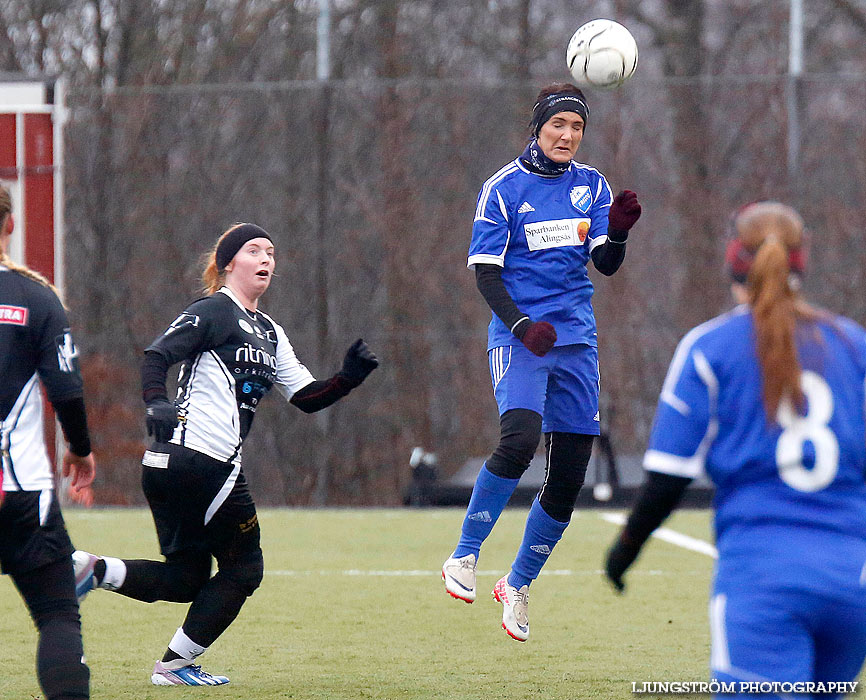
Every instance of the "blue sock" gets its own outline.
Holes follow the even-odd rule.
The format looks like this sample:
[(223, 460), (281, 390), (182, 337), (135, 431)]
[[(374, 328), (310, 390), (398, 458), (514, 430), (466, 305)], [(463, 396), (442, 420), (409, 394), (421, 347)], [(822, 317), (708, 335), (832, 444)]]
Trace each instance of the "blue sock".
[(460, 539), (453, 555), (456, 559), (473, 553), (478, 558), (481, 545), (488, 536), (518, 483), (520, 479), (509, 479), (497, 476), (488, 471), (485, 463), (482, 467), (476, 480), (466, 515), (463, 522)]
[(563, 522), (556, 520), (546, 513), (536, 498), (533, 502), (526, 523), (524, 537), (508, 577), (508, 583), (518, 589), (524, 585), (528, 585), (537, 577), (556, 544), (560, 539), (569, 522)]

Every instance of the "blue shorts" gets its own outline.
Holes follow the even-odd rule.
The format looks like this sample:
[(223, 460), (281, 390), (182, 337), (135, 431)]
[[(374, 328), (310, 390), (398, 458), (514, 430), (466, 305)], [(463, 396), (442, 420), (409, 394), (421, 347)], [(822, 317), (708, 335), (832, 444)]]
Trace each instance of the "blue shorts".
[(598, 409), (599, 391), (599, 376), (597, 348), (586, 344), (574, 344), (555, 347), (543, 357), (537, 357), (522, 345), (496, 347), (488, 351), (490, 372), (500, 416), (509, 410), (519, 408), (528, 409), (543, 415), (542, 432), (566, 432), (593, 435), (600, 434)]
[[(835, 683), (856, 680), (866, 656), (866, 604), (856, 605), (815, 595), (807, 590), (766, 590), (760, 586), (740, 585), (726, 591), (717, 589), (710, 602), (711, 654), (711, 672), (714, 679), (728, 683), (735, 682), (737, 689), (745, 689), (741, 683), (771, 681), (782, 683), (813, 682)], [(765, 698), (790, 698), (790, 693), (761, 695)], [(823, 695), (822, 698), (835, 698), (839, 695)]]

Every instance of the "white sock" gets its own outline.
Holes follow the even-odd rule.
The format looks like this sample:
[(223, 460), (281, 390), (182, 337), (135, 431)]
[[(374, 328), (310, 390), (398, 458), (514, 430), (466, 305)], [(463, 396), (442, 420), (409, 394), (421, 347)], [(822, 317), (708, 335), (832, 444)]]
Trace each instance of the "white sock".
[(175, 664), (179, 661), (184, 661), (178, 667), (189, 664), (208, 649), (207, 648), (197, 644), (190, 639), (184, 632), (182, 627), (179, 627), (168, 646), (170, 650), (182, 657), (182, 659), (171, 662), (164, 662), (164, 665), (171, 664)]
[(112, 557), (101, 557), (106, 567), (105, 575), (99, 584), (99, 588), (115, 591), (122, 586), (126, 578), (127, 570), (125, 563), (120, 559)]

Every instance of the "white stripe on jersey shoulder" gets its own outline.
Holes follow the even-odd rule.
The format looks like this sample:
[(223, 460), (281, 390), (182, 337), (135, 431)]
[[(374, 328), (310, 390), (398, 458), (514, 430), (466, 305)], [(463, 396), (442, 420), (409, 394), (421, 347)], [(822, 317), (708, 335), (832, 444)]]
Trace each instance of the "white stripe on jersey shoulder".
[(701, 324), (687, 332), (678, 345), (672, 360), (662, 388), (660, 399), (685, 416), (689, 414), (689, 408), (680, 398), (675, 395), (673, 390), (677, 383), (689, 354), (695, 343), (701, 338), (725, 323), (732, 318), (748, 312), (748, 306), (742, 305)]
[(596, 190), (593, 195), (593, 203), (597, 200), (602, 193), (604, 187), (607, 191), (610, 199), (613, 199), (611, 189), (605, 176), (596, 168), (587, 164), (581, 163), (573, 160), (571, 163), (575, 169), (592, 172), (598, 175), (599, 179), (596, 186)]
[(246, 312), (246, 308), (243, 304), (231, 290), (226, 286), (222, 286), (216, 293), (222, 293), (229, 297), (240, 308)]
[(547, 176), (540, 175), (531, 171), (521, 162), (520, 158), (517, 158), (513, 163), (517, 166), (519, 170), (526, 174), (534, 175), (538, 177), (546, 177), (548, 180)]
[(597, 173), (601, 178), (604, 178), (603, 174), (599, 170), (593, 166), (587, 164), (572, 160), (570, 165), (579, 170), (586, 170)]
[(504, 166), (486, 181), (483, 185), (476, 209), (475, 220), (482, 219), (485, 211), (492, 187), (498, 183), (507, 176), (518, 169), (518, 158)]
[[(667, 462), (672, 469), (683, 468), (687, 469), (686, 473), (671, 471), (667, 473), (683, 476), (696, 477), (705, 472), (706, 457), (718, 434), (719, 425), (718, 412), (718, 403), (719, 385), (718, 380), (704, 354), (699, 350), (694, 350), (694, 357), (695, 368), (699, 376), (708, 388), (708, 408), (709, 418), (705, 433), (693, 456), (682, 462), (680, 457), (673, 463)], [(668, 458), (672, 456), (657, 451), (656, 458), (664, 463), (663, 455)], [(645, 457), (645, 467), (648, 461)]]
[(501, 212), (506, 223), (510, 222), (506, 206), (501, 194), (498, 189), (496, 191), (497, 197)]

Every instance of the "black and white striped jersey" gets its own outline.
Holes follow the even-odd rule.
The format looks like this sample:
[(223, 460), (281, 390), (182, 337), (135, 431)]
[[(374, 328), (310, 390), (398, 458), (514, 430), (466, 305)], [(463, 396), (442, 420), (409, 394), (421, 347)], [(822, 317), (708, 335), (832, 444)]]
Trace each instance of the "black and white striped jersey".
[(181, 362), (176, 401), (179, 419), (171, 441), (223, 461), (240, 461), (242, 443), (248, 433), (259, 401), (275, 384), (288, 401), (296, 391), (316, 380), (307, 368), (299, 362), (282, 327), (261, 311), (249, 312), (228, 288), (224, 287), (216, 293), (193, 303), (144, 351), (161, 353), (169, 365)]
[(47, 453), (44, 437), (44, 409), (41, 383), (51, 403), (82, 397), (83, 388), (78, 363), (78, 353), (73, 342), (65, 310), (54, 292), (42, 284), (0, 265), (0, 458), (2, 462), (4, 491), (39, 491), (53, 488), (53, 469)]

